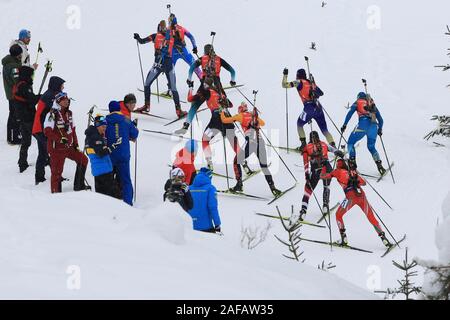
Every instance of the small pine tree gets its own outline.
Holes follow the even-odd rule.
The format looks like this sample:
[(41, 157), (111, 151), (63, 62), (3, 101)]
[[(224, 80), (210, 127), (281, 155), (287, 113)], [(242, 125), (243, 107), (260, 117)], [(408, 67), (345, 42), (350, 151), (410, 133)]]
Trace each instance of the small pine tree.
[(283, 256), (289, 259), (298, 261), (303, 263), (305, 262), (304, 258), (301, 262), (300, 258), (304, 252), (299, 252), (299, 244), (301, 241), (301, 231), (300, 233), (301, 224), (297, 224), (293, 226), (291, 226), (285, 223), (278, 206), (276, 206), (277, 211), (279, 216), (279, 220), (280, 220), (284, 229), (288, 234), (288, 241), (281, 240), (280, 238), (274, 235), (277, 240), (287, 247), (292, 256), (290, 256), (283, 254)]
[(394, 298), (399, 294), (403, 294), (406, 300), (411, 300), (410, 296), (413, 294), (420, 294), (422, 288), (417, 286), (412, 282), (411, 278), (417, 276), (417, 271), (412, 271), (419, 264), (415, 261), (409, 262), (408, 257), (408, 248), (405, 249), (405, 258), (402, 264), (392, 261), (394, 266), (401, 270), (405, 272), (403, 280), (398, 280), (399, 287), (393, 289), (389, 288), (385, 291), (376, 291), (376, 293), (385, 293), (385, 299)]

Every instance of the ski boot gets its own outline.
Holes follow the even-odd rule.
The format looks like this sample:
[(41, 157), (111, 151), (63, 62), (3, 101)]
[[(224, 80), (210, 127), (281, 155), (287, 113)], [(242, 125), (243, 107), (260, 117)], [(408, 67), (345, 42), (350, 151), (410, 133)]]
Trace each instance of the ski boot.
[(27, 168), (31, 165), (27, 164), (23, 164), (19, 166), (19, 170), (21, 174), (22, 173), (27, 170)]
[(213, 167), (213, 163), (211, 158), (206, 158), (207, 163), (207, 167), (210, 171), (214, 171)]
[(244, 161), (243, 165), (242, 165), (244, 169), (246, 175), (249, 176), (253, 174), (255, 172), (249, 168), (247, 161)]
[(341, 229), (340, 231), (339, 229), (341, 237), (341, 241), (337, 243), (341, 246), (348, 246), (348, 241), (347, 236), (345, 232), (346, 231), (345, 229)]
[(188, 122), (184, 122), (183, 126), (182, 128), (175, 131), (175, 134), (182, 135), (184, 135), (187, 131), (189, 128), (190, 124)]
[(134, 112), (139, 113), (150, 113), (150, 103), (148, 103), (146, 102), (143, 106), (134, 110)]
[(306, 142), (306, 138), (300, 138), (301, 144), (301, 146), (296, 148), (296, 150), (300, 152), (301, 153), (303, 153), (303, 151), (307, 144)]
[(183, 118), (187, 116), (187, 112), (182, 110), (179, 108), (176, 109), (176, 114), (179, 119)]
[(386, 237), (384, 232), (381, 232), (379, 235), (380, 238), (385, 246), (388, 248), (392, 247), (392, 245)]
[(282, 195), (282, 191), (280, 191), (280, 190), (276, 188), (274, 184), (270, 184), (272, 185), (269, 185), (271, 191), (274, 197), (278, 197)]
[(46, 181), (46, 178), (44, 177), (35, 177), (35, 185), (39, 185), (39, 183), (42, 183)]
[[(74, 191), (84, 191), (91, 190), (91, 187), (86, 185), (85, 182), (85, 175), (87, 167), (79, 165), (78, 165), (76, 169), (74, 183)], [(60, 186), (62, 182), (62, 180), (60, 180)]]
[(238, 180), (236, 185), (232, 188), (231, 187), (230, 191), (235, 192), (243, 192), (243, 185), (242, 180)]
[(385, 175), (386, 171), (386, 170), (382, 165), (382, 161), (380, 160), (376, 161), (375, 162), (377, 166), (378, 172), (379, 170), (380, 175), (383, 175), (381, 176)]

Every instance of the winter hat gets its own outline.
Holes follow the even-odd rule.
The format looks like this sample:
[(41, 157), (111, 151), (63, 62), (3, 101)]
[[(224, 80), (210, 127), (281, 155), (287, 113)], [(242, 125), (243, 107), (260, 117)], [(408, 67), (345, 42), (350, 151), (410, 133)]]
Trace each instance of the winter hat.
[(19, 69), (19, 79), (25, 81), (32, 81), (32, 78), (35, 70), (32, 68), (28, 66), (21, 66)]
[(184, 172), (181, 168), (175, 167), (175, 168), (171, 170), (170, 174), (170, 178), (173, 179), (178, 179), (186, 177)]
[(112, 112), (117, 112), (121, 110), (120, 105), (121, 104), (117, 101), (111, 101), (109, 104), (109, 110), (112, 114)]
[(337, 169), (343, 169), (348, 170), (347, 164), (346, 163), (344, 159), (338, 159), (337, 162)]
[(213, 172), (208, 168), (206, 167), (204, 167), (200, 169), (200, 173), (204, 174), (205, 175), (209, 178), (211, 179), (212, 177)]
[(169, 17), (169, 23), (171, 26), (176, 25), (177, 25), (177, 19), (175, 15), (175, 14), (172, 13)]
[(185, 144), (185, 148), (189, 153), (194, 154), (196, 154), (198, 149), (198, 145), (196, 141), (194, 140), (190, 140)]
[(23, 40), (27, 38), (31, 38), (31, 32), (29, 30), (23, 29), (19, 32), (19, 38), (17, 39), (22, 40)]
[(305, 79), (307, 79), (306, 75), (306, 71), (303, 69), (299, 69), (297, 72), (297, 79), (307, 80)]
[(214, 48), (212, 44), (206, 44), (204, 47), (204, 53), (205, 55), (209, 55), (214, 52)]
[(136, 96), (134, 94), (130, 93), (131, 94), (127, 94), (124, 98), (124, 103), (126, 104), (130, 103), (135, 104), (137, 101)]
[(165, 20), (161, 20), (158, 25), (157, 27), (157, 31), (158, 33), (162, 33), (165, 32), (167, 27), (166, 26), (166, 22)]
[(19, 55), (23, 53), (23, 49), (18, 44), (14, 44), (14, 45), (10, 47), (9, 51), (10, 55), (14, 57), (18, 57)]
[(238, 112), (241, 113), (246, 112), (248, 111), (248, 107), (246, 103), (245, 102), (241, 102), (240, 106), (238, 108)]
[(366, 99), (367, 97), (367, 95), (363, 92), (359, 92), (357, 96), (357, 99)]
[(106, 118), (105, 117), (101, 115), (97, 115), (94, 120), (94, 125), (96, 128), (102, 126), (106, 126), (107, 124)]
[(58, 93), (55, 97), (55, 102), (59, 104), (62, 100), (66, 99), (69, 100), (67, 93), (63, 92)]

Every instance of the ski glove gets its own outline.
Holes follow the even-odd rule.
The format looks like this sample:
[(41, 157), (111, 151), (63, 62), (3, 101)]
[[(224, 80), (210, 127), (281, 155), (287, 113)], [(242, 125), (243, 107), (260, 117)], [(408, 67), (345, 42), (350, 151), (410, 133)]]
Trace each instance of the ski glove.
[(194, 47), (192, 51), (195, 55), (199, 52), (198, 51), (197, 47)]
[(286, 67), (283, 71), (283, 75), (287, 75), (286, 76), (288, 75), (288, 70)]
[(379, 128), (378, 131), (378, 135), (381, 137), (383, 133), (382, 130), (382, 128)]
[(194, 81), (192, 81), (188, 79), (187, 82), (189, 88), (193, 88), (194, 86)]
[(134, 39), (136, 39), (140, 44), (144, 44), (145, 42), (140, 36), (138, 33), (134, 33)]
[(346, 129), (346, 125), (343, 125), (341, 128), (341, 133), (344, 133)]
[(232, 80), (231, 82), (230, 80), (230, 85), (234, 87), (235, 85), (236, 87), (236, 82)]
[(340, 150), (336, 150), (334, 153), (337, 158), (344, 158), (344, 152), (343, 152)]
[(220, 234), (221, 230), (221, 227), (220, 226), (216, 226), (214, 230), (216, 231), (214, 232), (219, 232)]

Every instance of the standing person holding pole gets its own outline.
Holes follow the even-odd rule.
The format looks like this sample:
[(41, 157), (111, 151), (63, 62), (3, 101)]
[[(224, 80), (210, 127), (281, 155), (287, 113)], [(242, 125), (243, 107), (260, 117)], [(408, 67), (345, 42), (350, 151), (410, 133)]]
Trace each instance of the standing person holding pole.
[(320, 129), (330, 145), (335, 146), (334, 140), (328, 129), (324, 113), (322, 106), (318, 100), (318, 98), (324, 94), (322, 90), (317, 86), (311, 73), (308, 80), (305, 69), (300, 69), (297, 71), (296, 80), (289, 82), (288, 79), (288, 69), (284, 68), (283, 74), (282, 87), (287, 89), (292, 88), (296, 88), (304, 106), (303, 112), (300, 115), (297, 122), (297, 129), (301, 145), (298, 149), (302, 152), (306, 145), (306, 135), (303, 127), (313, 119), (316, 121)]
[[(30, 56), (28, 50), (28, 45), (30, 44), (31, 38), (31, 33), (29, 30), (23, 29), (21, 30), (20, 30), (18, 39), (11, 42), (10, 47), (14, 45), (19, 45), (22, 49), (23, 52), (21, 58), (22, 65), (25, 66), (32, 67), (36, 71), (38, 67), (37, 58), (35, 63), (31, 65), (31, 61)], [(42, 53), (42, 49), (39, 42), (37, 57), (41, 51)]]

